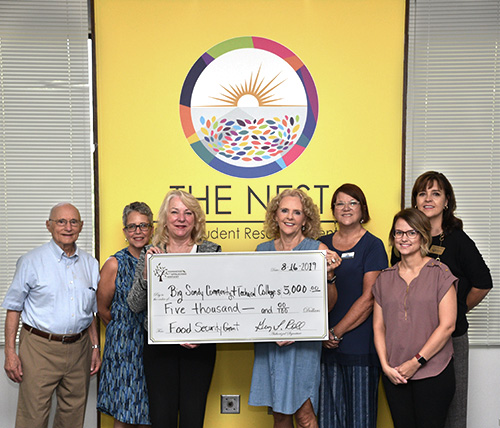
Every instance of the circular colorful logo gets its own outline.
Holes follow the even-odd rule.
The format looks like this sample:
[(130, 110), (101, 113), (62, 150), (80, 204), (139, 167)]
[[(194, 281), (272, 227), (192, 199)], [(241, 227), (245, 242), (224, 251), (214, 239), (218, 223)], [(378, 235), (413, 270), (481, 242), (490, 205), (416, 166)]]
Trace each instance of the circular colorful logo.
[(314, 82), (307, 68), (297, 56), (285, 46), (268, 39), (257, 37), (240, 37), (225, 41), (211, 48), (200, 57), (191, 68), (183, 84), (180, 101), (180, 116), (183, 130), (192, 148), (203, 161), (213, 168), (227, 175), (243, 178), (256, 178), (270, 175), (282, 170), (295, 161), (307, 147), (315, 131), (318, 113), (318, 98)]

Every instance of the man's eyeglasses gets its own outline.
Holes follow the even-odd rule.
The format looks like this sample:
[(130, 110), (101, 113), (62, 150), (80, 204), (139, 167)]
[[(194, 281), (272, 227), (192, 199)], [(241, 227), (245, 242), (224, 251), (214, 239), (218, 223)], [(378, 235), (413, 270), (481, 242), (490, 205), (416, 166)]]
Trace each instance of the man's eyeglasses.
[(139, 224), (130, 224), (126, 225), (123, 229), (131, 233), (136, 231), (138, 227), (142, 232), (149, 230), (152, 226), (151, 224), (147, 223), (141, 223)]
[(71, 226), (72, 227), (76, 227), (80, 225), (81, 223), (81, 221), (80, 220), (72, 219), (68, 221), (67, 219), (61, 219), (53, 220), (55, 219), (50, 219), (48, 220), (54, 222), (57, 226), (64, 227), (69, 223)]
[(415, 230), (402, 231), (400, 230), (395, 230), (393, 234), (394, 238), (400, 239), (403, 238), (404, 235), (406, 235), (408, 239), (415, 239), (417, 236), (419, 232), (418, 232)]
[(342, 209), (347, 206), (353, 209), (358, 205), (360, 205), (360, 202), (358, 201), (353, 201), (355, 200), (346, 203), (344, 202), (339, 202), (334, 204), (334, 207), (341, 209)]

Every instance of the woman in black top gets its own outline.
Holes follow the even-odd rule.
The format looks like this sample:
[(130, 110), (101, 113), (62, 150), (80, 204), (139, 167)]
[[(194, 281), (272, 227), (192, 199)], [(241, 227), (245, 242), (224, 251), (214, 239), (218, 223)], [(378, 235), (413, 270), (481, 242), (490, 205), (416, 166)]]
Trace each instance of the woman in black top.
[[(148, 336), (146, 332), (143, 355), (144, 367), (149, 400), (150, 419), (154, 428), (202, 428), (204, 424), (205, 408), (216, 357), (216, 344), (199, 345), (186, 343), (181, 345), (167, 344), (148, 344)], [(205, 240), (206, 221), (204, 213), (197, 199), (191, 194), (181, 190), (171, 190), (166, 195), (160, 208), (152, 246), (145, 246), (140, 253), (132, 286), (127, 298), (130, 309), (136, 313), (147, 311), (147, 283), (145, 265), (148, 254), (171, 253), (201, 253), (220, 252), (221, 248), (218, 244)], [(144, 326), (147, 331), (147, 312), (144, 319)]]
[[(453, 333), (454, 361), (456, 376), (456, 392), (452, 403), (449, 408), (446, 428), (465, 428), (467, 419), (468, 356), (469, 345), (467, 333), (468, 325), (466, 313), (480, 303), (492, 287), (492, 278), (489, 270), (475, 244), (472, 240), (463, 230), (463, 222), (455, 216), (456, 202), (452, 186), (446, 177), (441, 173), (429, 170), (418, 177), (412, 189), (412, 206), (424, 213), (430, 219), (432, 239), (429, 256), (433, 257), (447, 265), (453, 274), (459, 279), (457, 294), (458, 311), (455, 332)], [(400, 259), (393, 251), (390, 264), (394, 264)]]

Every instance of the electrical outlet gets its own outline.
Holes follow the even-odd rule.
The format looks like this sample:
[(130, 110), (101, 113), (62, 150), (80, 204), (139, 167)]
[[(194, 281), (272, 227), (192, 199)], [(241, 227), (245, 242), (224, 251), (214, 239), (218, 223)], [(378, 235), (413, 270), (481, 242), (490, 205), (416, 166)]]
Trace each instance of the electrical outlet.
[(221, 395), (221, 413), (224, 414), (239, 414), (240, 412), (240, 395)]

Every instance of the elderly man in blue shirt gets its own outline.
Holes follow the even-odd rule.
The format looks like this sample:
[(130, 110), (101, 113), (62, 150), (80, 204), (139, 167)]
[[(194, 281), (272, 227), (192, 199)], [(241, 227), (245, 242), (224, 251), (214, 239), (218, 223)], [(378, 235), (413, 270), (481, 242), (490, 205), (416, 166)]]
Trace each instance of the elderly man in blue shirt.
[[(46, 428), (50, 411), (52, 394), (56, 390), (57, 404), (54, 427), (83, 427), (90, 377), (100, 369), (100, 358), (95, 315), (96, 309), (96, 291), (99, 278), (98, 261), (75, 245), (83, 225), (79, 212), (72, 204), (62, 203), (53, 207), (45, 224), (52, 236), (51, 241), (31, 251), (19, 258), (13, 280), (2, 305), (7, 311), (5, 327), (5, 371), (11, 380), (20, 384), (16, 421), (16, 428)], [(15, 341), (21, 316), (22, 322), (18, 356)]]

